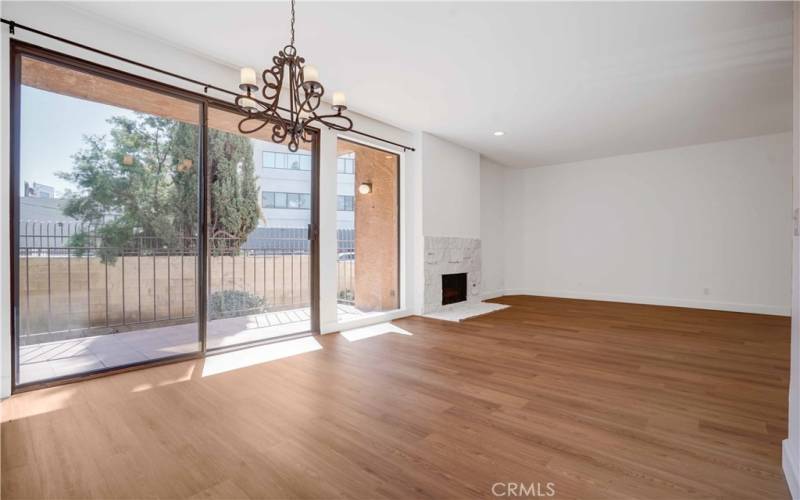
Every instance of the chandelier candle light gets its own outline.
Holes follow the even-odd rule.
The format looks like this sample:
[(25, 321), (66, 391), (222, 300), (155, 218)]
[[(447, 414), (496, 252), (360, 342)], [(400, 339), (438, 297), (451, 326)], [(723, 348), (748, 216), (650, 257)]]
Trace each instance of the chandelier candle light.
[[(273, 66), (263, 71), (261, 75), (263, 86), (260, 90), (260, 98), (255, 97), (259, 92), (256, 70), (246, 67), (241, 69), (239, 88), (245, 93), (236, 97), (235, 104), (248, 115), (238, 123), (238, 128), (241, 133), (248, 134), (256, 132), (268, 125), (272, 125), (272, 140), (277, 143), (283, 143), (288, 140), (287, 146), (291, 152), (298, 151), (299, 141), (310, 142), (312, 138), (309, 125), (316, 122), (338, 131), (350, 131), (353, 127), (353, 121), (341, 113), (347, 109), (345, 95), (341, 92), (334, 92), (332, 98), (333, 114), (321, 115), (317, 113), (325, 90), (319, 80), (319, 73), (316, 67), (305, 64), (305, 59), (299, 56), (294, 45), (295, 1), (291, 0), (291, 31), (290, 44), (286, 46), (273, 57)], [(280, 99), (284, 86), (286, 82), (288, 103), (280, 107)]]

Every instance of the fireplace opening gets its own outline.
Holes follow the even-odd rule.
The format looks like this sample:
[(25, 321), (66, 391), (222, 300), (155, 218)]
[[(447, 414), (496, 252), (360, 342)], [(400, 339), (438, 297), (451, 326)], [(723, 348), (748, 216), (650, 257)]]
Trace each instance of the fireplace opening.
[(467, 273), (459, 273), (457, 274), (446, 274), (442, 275), (442, 305), (465, 301), (467, 300)]

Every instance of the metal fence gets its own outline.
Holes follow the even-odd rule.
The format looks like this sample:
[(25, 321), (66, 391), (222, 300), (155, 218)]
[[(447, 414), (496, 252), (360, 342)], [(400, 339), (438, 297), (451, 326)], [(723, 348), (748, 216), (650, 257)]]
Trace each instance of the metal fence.
[[(88, 331), (106, 333), (135, 329), (148, 324), (177, 324), (195, 320), (197, 237), (176, 237), (168, 241), (151, 235), (137, 234), (121, 246), (103, 246), (97, 227), (75, 223), (21, 222), (20, 227), (19, 250), (21, 338), (25, 344), (83, 335)], [(214, 237), (209, 240), (208, 286), (210, 319), (304, 307), (310, 304), (310, 270), (308, 228), (258, 228), (243, 242), (231, 237)], [(339, 302), (352, 304), (354, 300), (353, 276), (354, 268), (354, 230), (338, 230)]]
[(337, 298), (339, 303), (352, 305), (355, 304), (355, 289), (354, 285), (355, 269), (355, 230), (351, 229), (339, 229), (337, 232), (337, 247), (338, 251), (337, 274), (337, 280), (338, 284), (337, 291)]

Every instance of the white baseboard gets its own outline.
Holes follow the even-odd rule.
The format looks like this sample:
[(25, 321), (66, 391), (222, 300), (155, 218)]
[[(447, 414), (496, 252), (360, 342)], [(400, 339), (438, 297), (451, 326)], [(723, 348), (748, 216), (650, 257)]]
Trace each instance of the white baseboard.
[(504, 291), (504, 295), (527, 295), (604, 301), (679, 307), (749, 313), (787, 316), (791, 316), (791, 307), (760, 304), (747, 304), (728, 302), (705, 301), (700, 300), (642, 296), (623, 295), (587, 292), (520, 289), (508, 289)]
[(504, 290), (496, 290), (494, 291), (486, 292), (482, 292), (480, 296), (481, 300), (486, 300), (493, 299), (499, 297), (500, 297), (506, 294)]
[(373, 325), (390, 321), (411, 315), (412, 313), (405, 309), (400, 309), (374, 315), (369, 315), (365, 318), (355, 319), (344, 322), (338, 322), (326, 324), (320, 326), (320, 334), (326, 334), (339, 332), (345, 330)]
[(791, 495), (794, 500), (800, 500), (800, 485), (798, 482), (796, 460), (793, 456), (790, 450), (788, 439), (782, 441), (782, 466), (786, 481)]

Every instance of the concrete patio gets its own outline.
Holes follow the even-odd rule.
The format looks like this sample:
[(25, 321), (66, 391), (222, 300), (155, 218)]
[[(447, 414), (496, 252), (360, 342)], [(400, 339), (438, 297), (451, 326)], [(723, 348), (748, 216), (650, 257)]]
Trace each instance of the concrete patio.
[[(166, 357), (199, 351), (197, 324), (191, 323), (120, 333), (109, 334), (29, 345), (20, 347), (19, 383), (24, 384), (130, 364), (155, 360)], [(250, 342), (280, 337), (310, 330), (310, 311), (308, 307), (296, 309), (214, 320), (208, 323), (208, 349), (222, 348)], [(350, 305), (338, 304), (339, 321), (346, 321), (363, 317), (365, 313)]]

